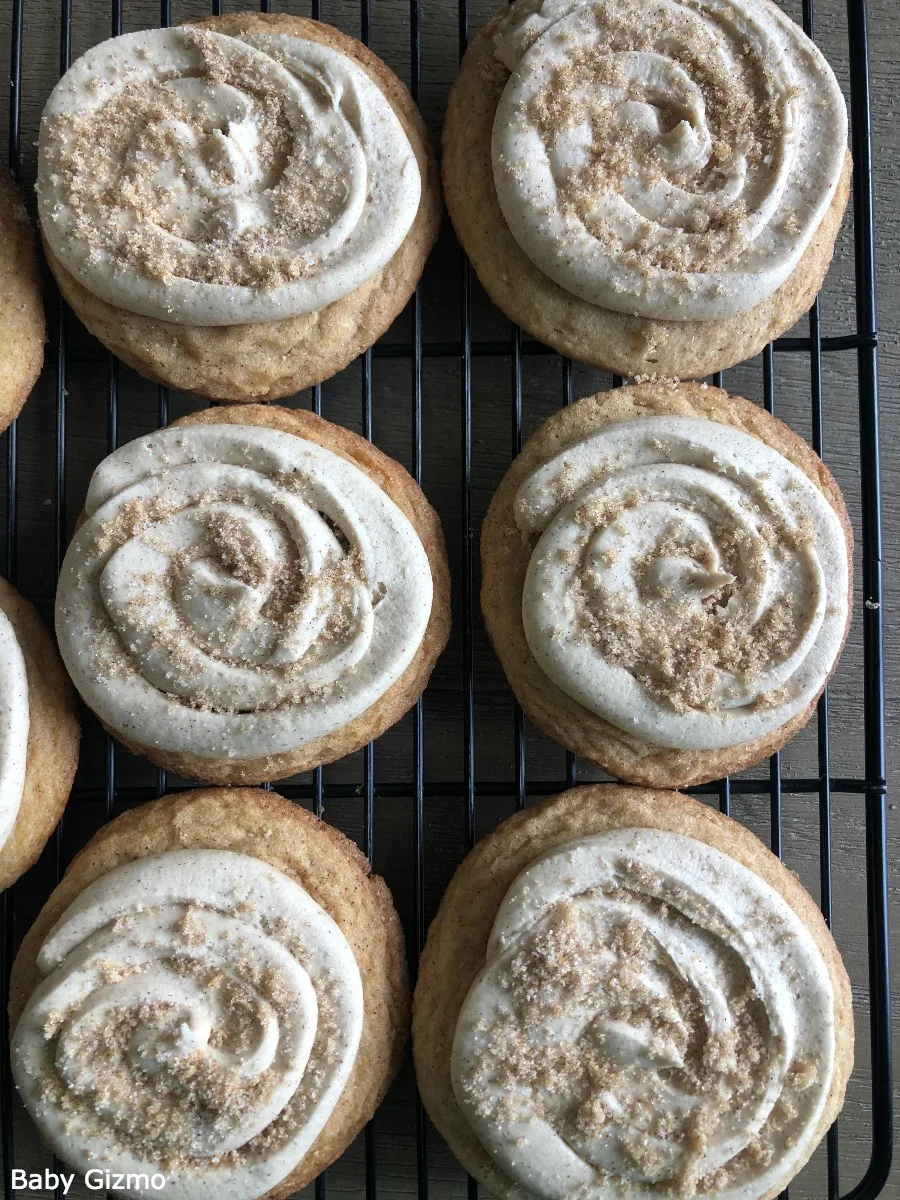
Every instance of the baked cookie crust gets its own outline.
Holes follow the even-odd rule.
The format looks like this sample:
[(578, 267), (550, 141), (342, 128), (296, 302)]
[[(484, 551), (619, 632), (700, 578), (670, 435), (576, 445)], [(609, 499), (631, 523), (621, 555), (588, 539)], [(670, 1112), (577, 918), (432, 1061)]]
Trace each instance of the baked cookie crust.
[(18, 415), (35, 384), (42, 369), (46, 336), (41, 283), (33, 230), (22, 198), (17, 187), (5, 172), (0, 172), (0, 432), (8, 427)]
[[(494, 1164), (469, 1127), (454, 1098), (450, 1073), (451, 1049), (458, 1016), (472, 982), (484, 964), (488, 936), (502, 900), (514, 879), (535, 859), (566, 841), (619, 828), (642, 827), (682, 833), (716, 848), (759, 875), (783, 897), (811, 934), (827, 966), (835, 996), (836, 1059), (832, 1084), (816, 1134), (816, 1142), (822, 1138), (840, 1110), (853, 1062), (854, 1031), (850, 983), (836, 946), (817, 906), (798, 880), (748, 829), (689, 797), (673, 792), (655, 791), (611, 785), (594, 785), (575, 788), (516, 813), (476, 845), (454, 874), (429, 932), (420, 964), (413, 1005), (413, 1048), (418, 1086), (429, 1115), (463, 1166), (489, 1189), (490, 1194), (508, 1200), (522, 1200), (523, 1192)], [(759, 1200), (770, 1200), (788, 1183), (786, 1178)]]
[(124, 863), (174, 850), (206, 848), (246, 854), (266, 862), (295, 881), (334, 919), (349, 942), (363, 979), (364, 1023), (359, 1049), (350, 1077), (326, 1125), (304, 1158), (279, 1185), (267, 1193), (268, 1200), (278, 1200), (305, 1186), (338, 1157), (364, 1127), (382, 1099), (400, 1064), (408, 1035), (409, 987), (402, 930), (389, 890), (354, 843), (337, 830), (277, 794), (253, 789), (199, 789), (159, 799), (127, 812), (101, 829), (74, 859), (25, 938), (13, 966), (9, 1010), (12, 1030), (41, 976), (36, 964), (37, 953), (52, 926), (87, 885)]
[(491, 157), (491, 135), (495, 112), (510, 73), (493, 55), (493, 38), (507, 13), (500, 13), (472, 39), (450, 93), (442, 138), (442, 178), (446, 205), (456, 233), (486, 293), (507, 316), (537, 338), (569, 357), (632, 378), (651, 375), (685, 379), (700, 378), (755, 356), (766, 344), (792, 327), (810, 308), (827, 272), (849, 196), (852, 159), (848, 150), (844, 170), (832, 203), (794, 272), (771, 296), (747, 312), (726, 319), (703, 321), (668, 321), (639, 317), (602, 308), (568, 293), (540, 271), (519, 246), (507, 226), (496, 195)]
[(24, 789), (15, 824), (0, 851), (0, 892), (9, 887), (37, 860), (59, 821), (68, 800), (77, 765), (80, 733), (72, 687), (58, 655), (54, 641), (33, 607), (4, 579), (0, 577), (0, 608), (12, 624), (25, 660), (29, 698), (29, 731)]
[(491, 501), (481, 532), (482, 593), (481, 605), (487, 631), (513, 691), (528, 718), (538, 729), (619, 779), (652, 787), (686, 787), (737, 773), (761, 761), (785, 744), (813, 716), (818, 695), (796, 716), (767, 736), (723, 749), (687, 750), (656, 746), (615, 727), (568, 696), (551, 681), (535, 660), (526, 641), (522, 618), (522, 592), (534, 541), (524, 542), (513, 512), (514, 497), (523, 480), (538, 466), (570, 444), (610, 424), (664, 414), (679, 414), (702, 418), (735, 427), (763, 441), (800, 469), (824, 494), (839, 519), (846, 536), (850, 569), (846, 638), (851, 619), (853, 535), (843, 498), (834, 478), (812, 449), (790, 428), (753, 403), (702, 383), (638, 384), (587, 397), (557, 412), (536, 431), (505, 475)]
[(353, 292), (320, 310), (283, 320), (253, 324), (216, 327), (181, 325), (135, 314), (104, 302), (85, 289), (44, 244), (47, 260), (65, 298), (83, 324), (121, 360), (149, 379), (210, 399), (236, 403), (279, 399), (323, 381), (344, 368), (388, 329), (412, 296), (440, 227), (441, 207), (438, 171), (423, 120), (407, 89), (386, 64), (359, 42), (327, 24), (285, 14), (246, 12), (208, 18), (191, 24), (232, 36), (253, 33), (284, 33), (321, 43), (353, 59), (372, 78), (395, 111), (414, 150), (422, 178), (422, 194), (417, 216), (405, 240), (386, 266)]
[(176, 426), (218, 423), (272, 428), (315, 442), (353, 463), (378, 485), (411, 522), (428, 556), (433, 582), (432, 610), (421, 645), (403, 675), (373, 705), (352, 722), (295, 750), (251, 760), (228, 759), (218, 760), (193, 754), (168, 752), (123, 738), (119, 731), (104, 725), (108, 732), (134, 753), (144, 755), (159, 766), (205, 783), (240, 785), (276, 781), (339, 759), (362, 748), (399, 721), (424, 691), (433, 668), (448, 642), (450, 627), (450, 577), (440, 519), (406, 469), (359, 435), (304, 410), (293, 410), (277, 406), (246, 406), (201, 410), (172, 423)]

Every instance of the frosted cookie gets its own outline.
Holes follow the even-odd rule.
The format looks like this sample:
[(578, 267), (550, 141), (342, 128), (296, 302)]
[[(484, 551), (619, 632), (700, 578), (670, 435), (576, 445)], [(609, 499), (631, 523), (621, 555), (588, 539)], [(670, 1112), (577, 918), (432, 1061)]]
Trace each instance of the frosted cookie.
[(400, 313), (412, 293), (439, 228), (440, 200), (436, 169), (421, 117), (401, 81), (367, 48), (328, 25), (287, 15), (238, 13), (173, 28), (127, 34), (99, 44), (76, 61), (51, 94), (41, 121), (37, 201), (49, 263), (67, 300), (89, 329), (124, 361), (152, 379), (214, 399), (238, 401), (280, 398), (332, 376), (377, 339)]
[(776, 1196), (804, 1165), (840, 1110), (852, 1066), (854, 1030), (849, 981), (823, 916), (797, 879), (745, 828), (681, 794), (602, 785), (577, 788), (514, 815), (478, 844), (455, 872), (428, 935), (414, 996), (413, 1047), (420, 1095), (437, 1128), (466, 1169), (502, 1200), (605, 1200), (621, 1196), (739, 1197), (760, 1200)]
[(743, 770), (778, 750), (809, 718), (842, 650), (851, 617), (852, 534), (839, 488), (823, 463), (797, 435), (758, 406), (705, 385), (637, 385), (589, 397), (557, 413), (538, 430), (511, 466), (491, 502), (482, 530), (482, 608), (489, 635), (517, 698), (534, 725), (620, 779), (656, 786), (688, 786)]
[(123, 446), (98, 466), (87, 494), (83, 520), (64, 558), (57, 595), (56, 618), (61, 654), (79, 692), (108, 730), (133, 750), (189, 777), (217, 783), (253, 783), (287, 777), (356, 751), (397, 721), (417, 701), (449, 636), (449, 579), (440, 521), (406, 470), (362, 438), (305, 411), (251, 406), (208, 410)]
[(0, 577), (0, 891), (10, 886), (36, 861), (60, 819), (68, 799), (77, 764), (80, 734), (72, 691), (52, 639), (32, 606)]
[[(26, 937), (13, 967), (10, 1006), (13, 1070), (20, 1097), (52, 1151), (81, 1173), (99, 1165), (130, 1174), (166, 1177), (166, 1193), (177, 1198), (224, 1195), (233, 1200), (280, 1199), (305, 1186), (347, 1147), (371, 1116), (398, 1068), (408, 1031), (409, 989), (400, 924), (387, 888), (347, 837), (275, 794), (252, 790), (203, 789), (147, 803), (103, 827), (72, 863)], [(152, 1197), (158, 1190), (145, 1185), (126, 1194)]]
[(453, 225), (487, 293), (512, 320), (565, 355), (629, 376), (701, 377), (750, 357), (794, 324), (810, 307), (828, 268), (849, 193), (846, 104), (828, 62), (801, 30), (770, 0), (516, 0), (471, 41), (451, 93), (443, 134), (443, 188)]
[(16, 186), (4, 172), (0, 171), (0, 433), (17, 417), (36, 382), (44, 362), (45, 324), (41, 290), (41, 284), (33, 233), (25, 206)]

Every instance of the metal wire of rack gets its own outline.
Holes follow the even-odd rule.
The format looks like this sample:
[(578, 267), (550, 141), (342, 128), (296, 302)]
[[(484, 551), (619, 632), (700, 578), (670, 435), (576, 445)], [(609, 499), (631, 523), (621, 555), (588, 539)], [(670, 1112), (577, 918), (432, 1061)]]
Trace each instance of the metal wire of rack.
[[(728, 779), (693, 790), (717, 801), (722, 812), (730, 813), (734, 795), (766, 794), (769, 806), (770, 845), (777, 855), (782, 852), (782, 803), (784, 795), (809, 794), (818, 798), (820, 899), (826, 921), (831, 922), (833, 900), (831, 826), (832, 794), (860, 795), (864, 802), (871, 1086), (869, 1162), (861, 1180), (846, 1194), (840, 1190), (838, 1127), (827, 1138), (827, 1200), (872, 1200), (886, 1185), (892, 1160), (892, 1087), (887, 905), (885, 738), (882, 591), (882, 556), (871, 119), (866, 0), (846, 0), (854, 167), (855, 331), (837, 336), (822, 335), (818, 301), (809, 315), (809, 335), (783, 337), (763, 352), (763, 400), (768, 411), (775, 411), (775, 359), (784, 353), (809, 355), (812, 440), (817, 453), (823, 449), (823, 354), (855, 355), (858, 393), (862, 543), (864, 771), (860, 777), (832, 777), (828, 695), (818, 703), (816, 775), (783, 780), (779, 754), (770, 759), (768, 779)], [(513, 328), (508, 340), (475, 340), (473, 333), (473, 277), (464, 258), (459, 272), (461, 330), (457, 340), (423, 341), (423, 302), (418, 290), (409, 305), (407, 340), (383, 340), (361, 357), (361, 426), (366, 437), (373, 433), (373, 360), (399, 358), (410, 363), (410, 459), (412, 475), (421, 483), (423, 467), (423, 368), (429, 359), (455, 360), (460, 369), (461, 513), (460, 577), (453, 581), (462, 599), (462, 777), (443, 781), (425, 778), (425, 716), (421, 700), (412, 714), (409, 770), (403, 780), (377, 784), (373, 746), (362, 753), (362, 783), (330, 782), (319, 768), (308, 781), (277, 786), (281, 794), (311, 805), (320, 816), (327, 800), (361, 800), (363, 848), (373, 862), (376, 803), (389, 798), (411, 800), (414, 858), (412, 946), (420, 951), (427, 931), (426, 876), (426, 807), (428, 800), (462, 798), (465, 851), (475, 841), (477, 800), (511, 796), (517, 808), (579, 781), (579, 763), (566, 753), (564, 779), (530, 779), (527, 770), (525, 721), (515, 707), (512, 780), (479, 780), (476, 771), (476, 531), (473, 501), (473, 361), (484, 357), (510, 360), (511, 453), (519, 451), (523, 438), (523, 358), (555, 353)], [(55, 405), (55, 560), (58, 569), (69, 529), (66, 506), (69, 365), (87, 361), (106, 364), (106, 444), (110, 451), (119, 443), (120, 368), (112, 355), (95, 348), (69, 354), (69, 315), (55, 294), (49, 310), (51, 346), (45, 370), (52, 374)], [(102, 802), (107, 820), (124, 806), (173, 790), (162, 770), (152, 785), (122, 783), (116, 770), (121, 752), (106, 736), (103, 786), (76, 784), (68, 813), (81, 802)], [(26, 0), (11, 0), (9, 168), (18, 179), (22, 163), (21, 101)], [(20, 486), (19, 439), (15, 423), (5, 435), (5, 575), (15, 584), (19, 565)], [(15, 1164), (14, 1123), (17, 1103), (9, 1063), (6, 1003), (0, 1014), (0, 1117), (5, 1195), (12, 1196), (10, 1171)], [(6, 995), (16, 940), (17, 885), (0, 898), (0, 966)], [(418, 1098), (413, 1117), (416, 1189), (422, 1200), (430, 1194), (429, 1126)], [(418, 0), (408, 0), (409, 76), (412, 94), (418, 103), (422, 74), (422, 17)], [(378, 1189), (376, 1122), (371, 1122), (364, 1138), (364, 1195), (373, 1200)], [(71, 62), (73, 0), (59, 0), (59, 73)], [(57, 881), (66, 865), (61, 824), (48, 850)], [(469, 34), (468, 0), (458, 0), (457, 37), (461, 56)], [(364, 43), (372, 36), (372, 0), (360, 0), (359, 27)], [(562, 405), (573, 400), (573, 363), (561, 359)], [(109, 36), (123, 31), (123, 0), (110, 0)], [(167, 388), (158, 387), (157, 423), (168, 423), (170, 402)], [(814, 0), (802, 0), (804, 28), (814, 34)], [(171, 0), (160, 0), (159, 24), (172, 23)], [(321, 413), (322, 389), (312, 389), (311, 408)], [(314, 1185), (317, 1200), (327, 1194), (324, 1176)], [(311, 17), (322, 18), (321, 0), (311, 0)], [(479, 1195), (472, 1179), (465, 1185), (471, 1199)], [(212, 0), (212, 13), (222, 12), (221, 0)]]

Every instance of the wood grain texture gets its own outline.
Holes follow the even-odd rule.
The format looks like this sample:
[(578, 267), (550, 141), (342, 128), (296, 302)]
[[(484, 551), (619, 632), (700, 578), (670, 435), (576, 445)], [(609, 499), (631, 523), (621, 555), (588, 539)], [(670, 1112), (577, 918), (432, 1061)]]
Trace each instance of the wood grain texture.
[[(900, 133), (894, 112), (900, 79), (900, 8), (891, 0), (870, 0), (880, 298), (885, 540), (889, 786), (896, 791), (900, 761), (900, 656), (896, 614), (900, 593), (900, 171)], [(457, 357), (440, 357), (423, 361), (423, 488), (443, 519), (455, 591), (455, 630), (424, 699), (426, 782), (464, 780), (463, 717), (461, 366)], [(864, 835), (864, 803), (859, 795), (838, 794), (833, 802), (835, 934), (853, 982), (858, 1053), (840, 1133), (842, 1194), (857, 1184), (869, 1159), (870, 1122)], [(56, 311), (48, 288), (49, 347), (44, 373), (19, 422), (18, 586), (48, 617), (56, 578)], [(379, 789), (373, 829), (375, 868), (386, 878), (405, 923), (412, 960), (415, 947), (415, 805), (409, 794), (390, 794), (412, 778), (413, 724), (409, 717), (374, 747), (374, 778)], [(79, 511), (91, 471), (108, 450), (109, 359), (75, 322), (67, 321), (67, 471), (62, 492), (66, 537)], [(514, 809), (514, 714), (509, 690), (476, 616), (474, 648), (476, 683), (475, 768), (478, 779), (504, 784), (506, 794), (476, 801), (476, 832), (485, 833)], [(512, 391), (515, 361), (508, 356), (473, 358), (472, 507), (476, 535), (489, 500), (515, 452)], [(826, 461), (843, 490), (860, 545), (859, 433), (855, 354), (826, 354), (823, 369)], [(26, 0), (22, 101), (23, 185), (31, 191), (39, 114), (59, 70), (59, 0)], [(378, 1195), (392, 1199), (416, 1196), (416, 1136), (412, 1077), (408, 1064), (376, 1118)], [(861, 588), (853, 629), (831, 692), (831, 773), (854, 778), (863, 772)], [(421, 0), (421, 105), (434, 142), (459, 55), (457, 5), (450, 0)], [(408, 359), (374, 358), (371, 376), (373, 433), (380, 448), (412, 468), (412, 371)], [(426, 919), (430, 919), (465, 846), (465, 806), (461, 786), (456, 794), (426, 797), (424, 813)], [(425, 343), (458, 342), (461, 316), (459, 251), (446, 225), (420, 288)], [(79, 797), (69, 807), (59, 848), (65, 862), (107, 817), (104, 789), (105, 744), (95, 722), (85, 722)], [(784, 858), (815, 896), (819, 896), (818, 797), (784, 792)], [(846, 334), (854, 329), (852, 204), (820, 302), (823, 334)], [(529, 434), (563, 400), (564, 374), (560, 359), (526, 354), (521, 359), (524, 431)], [(802, 354), (780, 354), (775, 359), (775, 411), (804, 437), (811, 438), (809, 360)], [(411, 80), (408, 0), (372, 0), (372, 47), (407, 83)], [(118, 438), (121, 443), (158, 425), (159, 399), (156, 387), (123, 368), (119, 372)], [(323, 416), (361, 432), (364, 419), (364, 370), (358, 361), (321, 388)], [(846, 90), (849, 81), (845, 0), (815, 0), (816, 34)], [(56, 881), (53, 843), (36, 867), (15, 889), (14, 924), (18, 942)], [(434, 1132), (428, 1138), (431, 1200), (464, 1200), (466, 1179)], [(111, 4), (73, 0), (72, 54), (78, 54), (111, 33)], [(529, 729), (525, 735), (527, 778), (532, 781), (564, 779), (564, 752)], [(329, 1196), (364, 1197), (365, 1150), (361, 1139), (328, 1174)], [(754, 769), (762, 794), (735, 797), (733, 814), (769, 840), (768, 772)], [(472, 287), (473, 337), (513, 345), (509, 323)], [(785, 779), (816, 774), (814, 722), (781, 755)], [(42, 1168), (50, 1163), (18, 1106), (15, 1124), (15, 1166)], [(327, 818), (361, 843), (364, 839), (363, 801), (352, 796), (328, 803)], [(764, 394), (760, 358), (726, 372), (724, 387), (759, 402)], [(362, 30), (359, 0), (322, 0), (321, 17), (357, 37)], [(154, 788), (157, 775), (148, 765), (117, 751), (116, 785)], [(820, 1200), (825, 1194), (822, 1152), (791, 1188), (793, 1200)], [(125, 31), (158, 23), (159, 5), (153, 0), (124, 0)], [(359, 753), (326, 769), (328, 783), (364, 784), (363, 756)], [(571, 380), (575, 397), (610, 386), (604, 373), (576, 366)], [(9, 70), (10, 0), (0, 0), (0, 78)], [(469, 28), (476, 30), (495, 12), (498, 0), (469, 0)], [(207, 15), (206, 2), (173, 0), (174, 21)], [(383, 340), (408, 343), (412, 325), (407, 311)], [(5, 445), (0, 438), (0, 530), (5, 529)], [(895, 961), (900, 961), (898, 882), (892, 881)], [(171, 417), (194, 410), (197, 401), (172, 393)], [(889, 812), (892, 860), (900, 859), (897, 812)], [(272, 7), (309, 16), (309, 3), (290, 1)], [(7, 130), (8, 94), (0, 88), (0, 130)], [(900, 1175), (894, 1175), (883, 1195), (900, 1200)], [(784, 9), (799, 18), (801, 0), (783, 0)], [(309, 392), (289, 403), (309, 407)]]

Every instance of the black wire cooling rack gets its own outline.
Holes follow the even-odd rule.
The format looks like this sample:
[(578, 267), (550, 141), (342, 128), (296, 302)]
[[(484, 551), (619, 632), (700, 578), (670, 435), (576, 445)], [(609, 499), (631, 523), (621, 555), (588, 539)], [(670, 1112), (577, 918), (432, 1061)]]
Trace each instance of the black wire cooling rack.
[[(730, 814), (733, 796), (765, 796), (768, 801), (770, 846), (782, 853), (782, 796), (806, 793), (818, 801), (819, 898), (827, 921), (832, 917), (832, 793), (861, 797), (865, 824), (869, 1045), (858, 1047), (857, 1058), (871, 1074), (871, 1095), (866, 1101), (868, 1165), (851, 1191), (840, 1192), (838, 1126), (827, 1135), (827, 1200), (870, 1200), (883, 1190), (890, 1172), (892, 1149), (892, 1088), (888, 958), (881, 518), (871, 121), (867, 17), (865, 0), (846, 0), (852, 143), (855, 298), (855, 329), (846, 335), (822, 335), (818, 302), (809, 315), (809, 335), (784, 337), (762, 352), (762, 396), (767, 410), (775, 409), (775, 360), (782, 354), (809, 356), (812, 445), (823, 450), (823, 355), (855, 358), (858, 410), (862, 550), (861, 593), (864, 770), (861, 777), (832, 776), (828, 695), (819, 702), (816, 733), (817, 772), (783, 779), (779, 754), (770, 759), (768, 778), (726, 780), (695, 790)], [(476, 340), (473, 334), (475, 285), (464, 259), (458, 279), (460, 328), (455, 340), (423, 341), (423, 299), (417, 292), (402, 323), (408, 340), (385, 339), (361, 357), (361, 432), (373, 434), (373, 359), (404, 360), (409, 369), (409, 467), (421, 482), (423, 465), (423, 372), (433, 358), (451, 361), (458, 375), (460, 544), (455, 547), (457, 619), (461, 626), (462, 687), (454, 692), (455, 730), (462, 733), (461, 771), (431, 779), (425, 768), (426, 723), (421, 700), (404, 728), (403, 776), (377, 785), (375, 747), (365, 748), (357, 781), (333, 780), (321, 770), (277, 790), (322, 814), (326, 802), (361, 804), (353, 831), (372, 860), (378, 801), (409, 802), (414, 874), (407, 932), (412, 955), (422, 947), (431, 910), (425, 885), (433, 830), (427, 819), (429, 803), (461, 801), (464, 827), (458, 853), (474, 844), (478, 803), (505, 797), (519, 809), (532, 797), (553, 793), (579, 781), (579, 763), (567, 753), (563, 779), (531, 778), (526, 768), (526, 727), (520, 710), (514, 712), (511, 778), (481, 778), (476, 771), (477, 606), (476, 601), (476, 506), (473, 500), (473, 365), (479, 359), (507, 359), (510, 365), (513, 453), (522, 447), (524, 412), (522, 359), (553, 355), (561, 364), (561, 404), (573, 400), (573, 365), (514, 329), (508, 339)], [(71, 526), (66, 481), (77, 455), (77, 429), (68, 394), (70, 364), (89, 361), (105, 374), (106, 449), (118, 444), (120, 411), (130, 401), (117, 361), (78, 331), (88, 350), (70, 350), (76, 324), (51, 286), (47, 293), (50, 342), (43, 384), (31, 404), (54, 404), (55, 478), (51, 500), (55, 517), (55, 562), (58, 570)], [(405, 1137), (415, 1142), (414, 1162), (405, 1185), (385, 1184), (378, 1168), (382, 1147), (373, 1122), (364, 1133), (359, 1188), (337, 1187), (341, 1194), (445, 1196), (479, 1195), (474, 1181), (441, 1173), (436, 1188), (433, 1165), (437, 1142), (417, 1099), (405, 1108)], [(153, 783), (136, 783), (122, 764), (131, 757), (95, 730), (92, 745), (102, 747), (102, 785), (79, 777), (64, 821), (67, 831), (90, 803), (108, 820), (124, 807), (183, 786), (159, 771)], [(22, 530), (33, 497), (22, 500), (27, 478), (20, 465), (20, 439), (14, 424), (2, 438), (5, 448), (5, 575), (15, 584), (27, 559)], [(27, 0), (11, 1), (9, 164), (14, 177), (21, 176), (23, 136), (22, 92)], [(0, 1108), (5, 1194), (12, 1197), (11, 1175), (24, 1125), (9, 1068), (5, 1003), (0, 1021)], [(0, 961), (6, 989), (15, 949), (37, 908), (27, 878), (1, 896)], [(417, 0), (400, 0), (391, 6), (408, 24), (408, 75), (414, 99), (419, 100), (426, 19)], [(60, 829), (40, 861), (37, 906), (91, 829), (71, 847)], [(74, 0), (61, 0), (57, 12), (59, 73), (66, 71), (71, 59)], [(373, 31), (372, 0), (361, 0), (352, 31), (368, 43)], [(468, 0), (458, 0), (457, 43), (462, 54), (469, 34)], [(123, 0), (111, 0), (105, 36), (123, 32)], [(170, 396), (160, 387), (155, 397), (157, 424), (169, 422)], [(805, 31), (814, 34), (813, 0), (802, 0)], [(161, 25), (172, 23), (171, 0), (162, 0), (157, 16)], [(322, 388), (314, 388), (308, 402), (316, 412), (322, 411)], [(327, 1195), (324, 1176), (314, 1186), (317, 1200)], [(310, 16), (322, 18), (321, 0), (312, 0)], [(404, 886), (385, 871), (390, 886)]]

